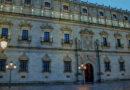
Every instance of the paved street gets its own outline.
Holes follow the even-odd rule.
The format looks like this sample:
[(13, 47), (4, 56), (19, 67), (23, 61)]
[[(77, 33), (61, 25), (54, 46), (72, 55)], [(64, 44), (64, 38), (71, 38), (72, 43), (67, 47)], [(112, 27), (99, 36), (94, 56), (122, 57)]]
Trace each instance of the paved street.
[[(11, 89), (10, 90), (126, 90), (130, 90), (130, 81), (119, 81), (121, 82), (117, 81), (119, 82), (105, 83), (97, 84), (93, 84), (79, 85), (42, 85), (44, 86), (39, 85), (33, 86), (35, 85), (31, 86), (15, 86), (11, 87)], [(1, 85), (0, 90), (9, 90), (8, 88), (9, 87), (3, 86), (2, 87)]]

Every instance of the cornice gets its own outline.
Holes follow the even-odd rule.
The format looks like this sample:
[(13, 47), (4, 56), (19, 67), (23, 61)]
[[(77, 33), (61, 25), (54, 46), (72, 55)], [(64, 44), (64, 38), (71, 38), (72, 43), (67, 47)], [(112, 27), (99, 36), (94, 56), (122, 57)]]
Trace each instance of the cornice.
[[(90, 27), (90, 28), (95, 28), (95, 29), (104, 29), (104, 30), (111, 30), (111, 31), (115, 31), (116, 29), (117, 31), (126, 32), (127, 31), (127, 32), (130, 32), (129, 30), (129, 28), (124, 28), (125, 27), (107, 26), (107, 25), (93, 24), (93, 23), (89, 23), (89, 22), (72, 21), (72, 20), (56, 19), (56, 18), (49, 18), (49, 17), (40, 17), (41, 16), (25, 15), (25, 14), (16, 14), (16, 13), (0, 12), (0, 13), (3, 16), (4, 15), (4, 17), (9, 18), (10, 17), (10, 20), (12, 17), (10, 17), (10, 16), (13, 16), (16, 17), (14, 19), (17, 19), (17, 20), (23, 20), (23, 19), (28, 21), (35, 21), (36, 22), (37, 21), (37, 22), (42, 22), (42, 23), (50, 23), (50, 21), (49, 20), (51, 20), (52, 21), (53, 19), (54, 23), (56, 23), (56, 24), (64, 24), (64, 25), (74, 25), (74, 26), (77, 26), (78, 25), (83, 27)], [(23, 17), (28, 17), (29, 19), (25, 19)], [(48, 21), (44, 21), (44, 19), (48, 20)], [(8, 16), (8, 14), (10, 14), (10, 16)], [(37, 18), (37, 20), (35, 18)], [(51, 22), (52, 24), (53, 22)], [(68, 21), (69, 23), (67, 23)], [(21, 18), (22, 17), (22, 19)], [(30, 19), (30, 18), (32, 18)], [(7, 15), (7, 16), (6, 16)]]

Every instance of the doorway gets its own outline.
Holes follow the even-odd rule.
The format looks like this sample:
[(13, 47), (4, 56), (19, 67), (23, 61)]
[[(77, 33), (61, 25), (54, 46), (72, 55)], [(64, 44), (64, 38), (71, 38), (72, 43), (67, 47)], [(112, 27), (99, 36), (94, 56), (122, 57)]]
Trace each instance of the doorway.
[(94, 78), (93, 71), (93, 66), (90, 64), (86, 64), (85, 67), (86, 65), (85, 74), (85, 79), (86, 83), (91, 82), (93, 82)]

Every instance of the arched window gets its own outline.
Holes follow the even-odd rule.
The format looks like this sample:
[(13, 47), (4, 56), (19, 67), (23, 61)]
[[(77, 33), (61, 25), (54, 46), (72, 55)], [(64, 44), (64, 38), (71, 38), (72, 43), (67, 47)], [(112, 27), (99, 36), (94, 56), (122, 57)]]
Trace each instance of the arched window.
[(125, 71), (125, 66), (124, 61), (122, 57), (120, 57), (119, 61), (119, 65), (120, 71)]
[(105, 71), (108, 72), (106, 71), (111, 71), (110, 62), (109, 58), (106, 56), (105, 59), (104, 63), (105, 67)]
[(51, 72), (51, 60), (49, 56), (48, 55), (47, 53), (43, 58), (43, 71), (44, 73), (49, 72)]
[(1, 53), (0, 54), (0, 72), (3, 71), (7, 70), (5, 69), (6, 61), (7, 58), (5, 54)]
[(51, 8), (50, 7), (50, 3), (49, 2), (45, 2), (45, 7)]
[(12, 0), (5, 0), (5, 4), (10, 5), (12, 4)]
[(127, 24), (128, 22), (128, 17), (126, 16), (124, 16), (124, 20)]
[(117, 20), (117, 18), (116, 14), (113, 14), (112, 18), (114, 19), (112, 20)]
[(100, 16), (104, 16), (104, 14), (101, 10), (99, 13)]
[(25, 3), (25, 6), (29, 5), (30, 7), (31, 3), (31, 0), (25, 0), (24, 5)]
[(64, 72), (68, 73), (72, 72), (72, 70), (71, 61), (72, 61), (70, 57), (68, 55), (64, 58), (63, 62), (64, 60)]
[(84, 7), (82, 11), (84, 11), (82, 12), (86, 14), (87, 13), (87, 9), (85, 8)]
[(100, 18), (103, 19), (104, 18), (104, 14), (101, 10), (99, 13)]
[(66, 14), (68, 11), (68, 6), (67, 5), (63, 5), (63, 10)]

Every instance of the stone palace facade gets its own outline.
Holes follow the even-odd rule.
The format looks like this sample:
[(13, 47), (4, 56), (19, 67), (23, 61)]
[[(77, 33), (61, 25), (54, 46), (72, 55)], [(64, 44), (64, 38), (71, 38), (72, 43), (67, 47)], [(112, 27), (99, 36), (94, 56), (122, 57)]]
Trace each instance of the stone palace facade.
[[(101, 5), (93, 4), (86, 2), (63, 0), (0, 0), (0, 38), (5, 37), (8, 42), (8, 46), (5, 51), (0, 53), (0, 83), (8, 83), (9, 79), (9, 70), (6, 70), (5, 65), (12, 61), (16, 64), (17, 68), (12, 71), (12, 83), (41, 83), (64, 82), (72, 82), (70, 83), (81, 81), (85, 78), (85, 82), (97, 82), (101, 77), (101, 81), (114, 80), (126, 80), (130, 79), (130, 17), (130, 11), (105, 6)], [(82, 64), (86, 67), (84, 74), (77, 67)]]

